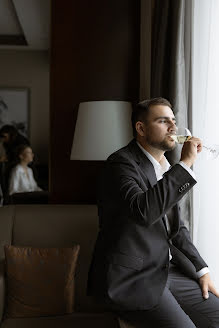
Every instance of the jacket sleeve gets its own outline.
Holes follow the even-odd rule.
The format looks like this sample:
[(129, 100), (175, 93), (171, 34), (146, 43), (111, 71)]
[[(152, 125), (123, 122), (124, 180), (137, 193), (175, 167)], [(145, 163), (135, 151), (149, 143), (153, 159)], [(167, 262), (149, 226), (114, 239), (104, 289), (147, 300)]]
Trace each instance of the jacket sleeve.
[[(164, 174), (163, 178), (160, 180), (152, 187), (148, 184), (148, 188), (143, 182), (140, 176), (138, 168), (135, 168), (137, 164), (121, 157), (108, 163), (108, 169), (106, 173), (108, 176), (108, 185), (111, 185), (110, 190), (119, 193), (120, 200), (125, 204), (129, 211), (131, 216), (140, 224), (149, 225), (154, 224), (157, 220), (161, 219), (169, 209), (173, 207), (193, 186), (196, 182), (186, 170), (182, 166), (177, 164)], [(145, 172), (145, 177), (147, 177), (147, 172)]]
[(192, 242), (190, 236), (188, 229), (185, 226), (182, 220), (180, 220), (180, 226), (179, 231), (176, 236), (172, 239), (172, 244), (179, 250), (192, 262), (195, 267), (197, 272), (203, 268), (208, 266), (202, 258), (199, 253), (197, 249)]

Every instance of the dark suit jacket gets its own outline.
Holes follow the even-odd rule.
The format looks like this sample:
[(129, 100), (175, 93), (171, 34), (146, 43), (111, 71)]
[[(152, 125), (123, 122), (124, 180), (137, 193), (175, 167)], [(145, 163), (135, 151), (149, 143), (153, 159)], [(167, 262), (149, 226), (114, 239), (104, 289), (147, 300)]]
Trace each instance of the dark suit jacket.
[[(193, 186), (196, 182), (188, 172), (179, 164), (173, 166), (169, 171), (164, 174), (163, 179), (157, 182), (153, 165), (137, 145), (134, 139), (127, 146), (112, 154), (108, 159), (100, 181), (98, 196), (98, 205), (100, 224), (100, 228), (94, 251), (88, 279), (88, 294), (93, 296), (109, 304), (116, 309), (132, 310), (149, 309), (157, 304), (165, 286), (168, 274), (169, 260), (169, 247), (173, 256), (173, 261), (177, 262), (183, 266), (188, 266), (188, 271), (198, 271), (203, 267), (207, 266), (192, 243), (188, 231), (181, 220), (179, 207), (177, 203)], [(167, 233), (164, 222), (164, 214), (173, 207), (174, 220), (170, 237)]]

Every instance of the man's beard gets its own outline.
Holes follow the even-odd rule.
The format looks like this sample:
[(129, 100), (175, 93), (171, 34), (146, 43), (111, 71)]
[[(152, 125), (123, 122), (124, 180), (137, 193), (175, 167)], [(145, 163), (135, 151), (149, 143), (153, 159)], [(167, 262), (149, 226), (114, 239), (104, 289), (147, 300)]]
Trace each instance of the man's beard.
[(162, 142), (157, 142), (152, 140), (151, 141), (149, 137), (147, 140), (148, 144), (149, 144), (154, 148), (164, 151), (170, 151), (174, 149), (176, 145), (175, 142), (173, 142), (171, 143), (164, 139)]

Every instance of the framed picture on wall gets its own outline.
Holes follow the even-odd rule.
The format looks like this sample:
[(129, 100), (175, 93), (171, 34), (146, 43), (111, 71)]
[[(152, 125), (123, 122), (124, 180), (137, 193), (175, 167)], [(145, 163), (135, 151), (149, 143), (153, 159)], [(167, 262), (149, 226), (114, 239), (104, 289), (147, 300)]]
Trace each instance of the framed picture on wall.
[(29, 138), (29, 88), (8, 88), (0, 87), (0, 129), (4, 125), (9, 124), (15, 126), (20, 133)]

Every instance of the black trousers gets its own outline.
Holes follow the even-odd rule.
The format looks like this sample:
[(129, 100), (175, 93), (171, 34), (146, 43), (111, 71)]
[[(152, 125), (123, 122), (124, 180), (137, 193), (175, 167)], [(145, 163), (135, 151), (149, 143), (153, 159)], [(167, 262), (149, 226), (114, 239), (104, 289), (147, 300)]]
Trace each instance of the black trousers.
[(195, 328), (193, 327), (202, 328), (219, 328), (219, 299), (213, 294), (209, 292), (209, 297), (206, 301), (203, 297), (200, 286), (197, 281), (188, 277), (175, 266), (171, 264), (170, 267), (167, 283), (158, 305), (150, 310), (136, 311), (121, 311), (117, 314), (122, 319), (130, 323), (137, 328)]

